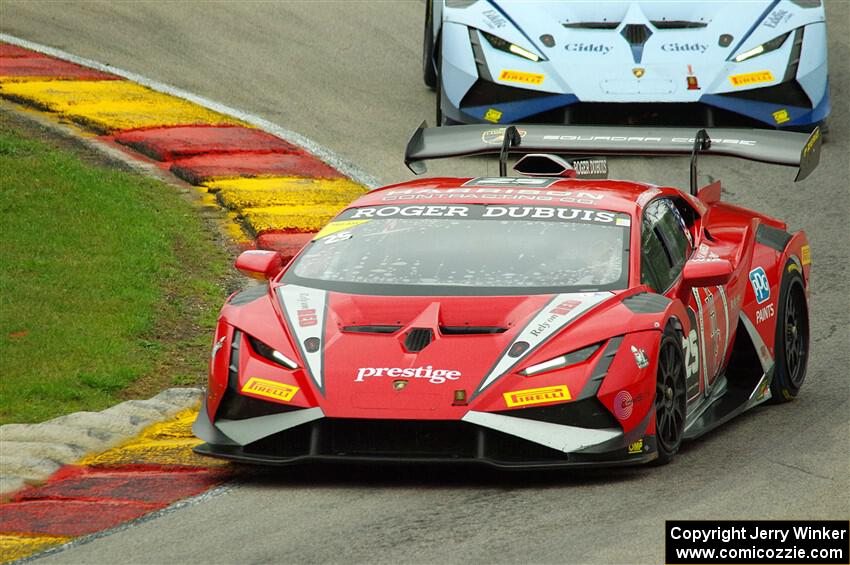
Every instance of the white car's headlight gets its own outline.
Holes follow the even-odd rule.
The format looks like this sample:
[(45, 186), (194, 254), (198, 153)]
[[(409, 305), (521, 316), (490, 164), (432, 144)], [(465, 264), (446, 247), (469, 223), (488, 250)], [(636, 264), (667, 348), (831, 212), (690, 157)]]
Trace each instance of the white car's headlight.
[(757, 46), (738, 55), (734, 58), (734, 61), (739, 63), (757, 56), (779, 49), (784, 43), (790, 34), (790, 31), (767, 42)]
[(520, 375), (527, 376), (531, 376), (554, 370), (563, 368), (583, 362), (592, 356), (599, 348), (601, 344), (597, 343), (579, 350), (533, 365), (519, 372)]
[(486, 40), (496, 49), (519, 56), (534, 62), (538, 62), (544, 58), (530, 51), (508, 41), (483, 31), (479, 30)]

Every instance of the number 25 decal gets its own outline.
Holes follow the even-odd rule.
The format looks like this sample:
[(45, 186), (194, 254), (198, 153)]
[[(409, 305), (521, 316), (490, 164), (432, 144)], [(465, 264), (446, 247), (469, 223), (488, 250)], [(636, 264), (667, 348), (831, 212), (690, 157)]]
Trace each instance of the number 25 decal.
[(694, 377), (698, 377), (699, 369), (699, 350), (697, 338), (697, 333), (695, 329), (691, 329), (687, 337), (683, 336), (682, 343), (685, 358), (686, 372), (687, 379)]

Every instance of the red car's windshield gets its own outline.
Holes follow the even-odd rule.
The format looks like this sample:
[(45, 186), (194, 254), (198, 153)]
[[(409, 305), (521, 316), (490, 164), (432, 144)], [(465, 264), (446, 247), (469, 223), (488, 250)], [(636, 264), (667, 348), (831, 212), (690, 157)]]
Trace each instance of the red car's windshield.
[(300, 256), (284, 277), (283, 281), (343, 292), (374, 294), (487, 294), (527, 294), (622, 289), (627, 285), (630, 216), (602, 210), (544, 206), (486, 205), (406, 205), (371, 207), (348, 210), (325, 228)]

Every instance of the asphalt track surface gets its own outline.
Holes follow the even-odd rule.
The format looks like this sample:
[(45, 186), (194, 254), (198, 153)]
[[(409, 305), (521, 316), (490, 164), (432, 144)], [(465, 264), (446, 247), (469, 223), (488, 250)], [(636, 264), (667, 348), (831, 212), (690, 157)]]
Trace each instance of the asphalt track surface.
[[(686, 445), (673, 464), (662, 468), (588, 472), (498, 473), (478, 468), (364, 467), (307, 467), (276, 469), (249, 474), (229, 490), (145, 522), (39, 560), (46, 563), (487, 562), (662, 563), (664, 519), (747, 518), (751, 519), (842, 518), (850, 517), (850, 408), (850, 319), (848, 257), (850, 226), (848, 84), (850, 3), (839, 1), (827, 4), (833, 108), (829, 143), (824, 146), (820, 168), (804, 183), (792, 184), (793, 170), (719, 158), (701, 160), (704, 175), (724, 180), (726, 200), (782, 217), (794, 229), (805, 229), (811, 238), (814, 274), (812, 301), (812, 353), (807, 380), (800, 397), (792, 403), (755, 409), (701, 440)], [(386, 183), (411, 179), (400, 158), (409, 135), (421, 119), (433, 120), (434, 95), (421, 84), (420, 47), (424, 10), (422, 2), (157, 3), (1, 2), (0, 31), (117, 66), (251, 112), (316, 140)], [(687, 186), (686, 159), (623, 159), (612, 163), (612, 176)], [(469, 160), (432, 165), (432, 173), (474, 176), (497, 173), (495, 161)]]

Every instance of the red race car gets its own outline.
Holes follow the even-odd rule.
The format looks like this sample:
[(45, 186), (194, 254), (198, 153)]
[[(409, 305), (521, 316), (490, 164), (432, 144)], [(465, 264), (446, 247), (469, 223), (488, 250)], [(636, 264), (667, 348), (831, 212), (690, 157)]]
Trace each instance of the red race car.
[[(500, 152), (501, 177), (420, 179), (371, 191), (340, 213), (286, 266), (275, 251), (245, 251), (235, 263), (239, 270), (268, 282), (232, 295), (223, 307), (214, 340), (206, 398), (193, 430), (205, 443), (195, 449), (200, 454), (259, 464), (283, 464), (311, 460), (478, 462), (504, 467), (615, 465), (671, 461), (684, 439), (695, 438), (759, 403), (794, 399), (805, 378), (809, 345), (807, 293), (811, 258), (804, 232), (789, 233), (781, 220), (721, 202), (719, 182), (697, 189), (696, 167), (699, 154), (719, 154), (799, 167), (798, 180), (811, 173), (819, 159), (820, 135), (754, 130), (531, 126), (516, 127), (460, 126), (417, 130), (407, 148), (406, 163), (419, 173), (424, 159)], [(605, 155), (691, 154), (691, 191), (637, 182), (607, 180)], [(524, 176), (510, 178), (504, 173), (508, 153), (525, 154), (513, 167)]]

